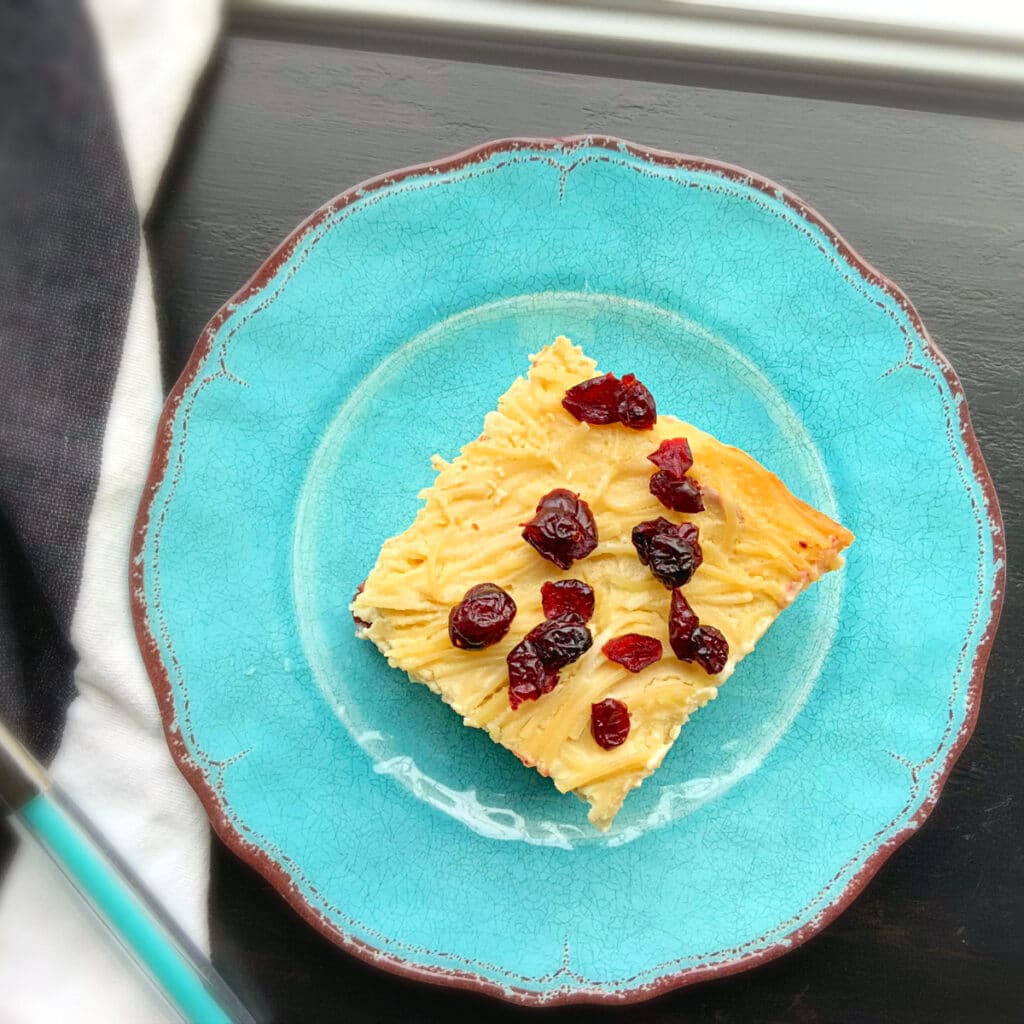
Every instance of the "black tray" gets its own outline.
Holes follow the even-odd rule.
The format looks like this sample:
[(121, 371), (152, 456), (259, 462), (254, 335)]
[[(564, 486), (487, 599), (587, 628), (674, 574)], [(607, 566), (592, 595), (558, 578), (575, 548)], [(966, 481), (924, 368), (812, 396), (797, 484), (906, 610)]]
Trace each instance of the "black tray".
[(199, 97), (148, 229), (163, 321), (166, 381), (176, 377), (206, 320), (306, 214), (349, 185), (382, 171), (439, 157), (493, 137), (601, 132), (665, 149), (717, 158), (751, 168), (789, 187), (823, 213), (865, 257), (904, 288), (964, 382), (977, 434), (1001, 498), (1011, 563), (1002, 628), (990, 661), (978, 726), (933, 815), (841, 917), (807, 945), (768, 966), (621, 1010), (523, 1011), (478, 997), (403, 981), (370, 968), (333, 948), (289, 910), (268, 885), (215, 843), (211, 904), (214, 963), (262, 1021), (441, 1021), (465, 1013), (501, 1020), (543, 1016), (580, 1020), (747, 1022), (1007, 1021), (1020, 1019), (1024, 809), (1021, 766), (1024, 578), (1013, 562), (1024, 535), (1021, 439), (1024, 435), (1024, 130), (1014, 89), (885, 76), (874, 79), (791, 66), (760, 67), (646, 52), (470, 34), (248, 15), (234, 18)]

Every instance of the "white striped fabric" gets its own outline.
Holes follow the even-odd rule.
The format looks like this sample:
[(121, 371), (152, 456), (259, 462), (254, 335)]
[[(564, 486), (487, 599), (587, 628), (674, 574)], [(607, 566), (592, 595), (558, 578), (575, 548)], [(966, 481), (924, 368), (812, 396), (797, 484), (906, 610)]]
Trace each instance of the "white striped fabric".
[[(75, 679), (78, 695), (70, 706), (62, 741), (51, 768), (55, 778), (149, 886), (201, 948), (208, 948), (207, 907), (210, 832), (198, 800), (173, 764), (165, 743), (156, 704), (134, 637), (127, 590), (128, 551), (135, 513), (147, 472), (153, 436), (162, 401), (157, 325), (149, 263), (141, 246), (136, 286), (104, 437), (98, 484), (90, 517), (79, 593), (70, 631), (78, 662)], [(114, 952), (32, 849), (20, 849), (0, 890), (0, 1018), (7, 1024), (158, 1022), (174, 1018)], [(113, 92), (140, 217), (145, 217), (191, 93), (212, 48), (220, 20), (216, 0), (94, 0), (90, 5)]]

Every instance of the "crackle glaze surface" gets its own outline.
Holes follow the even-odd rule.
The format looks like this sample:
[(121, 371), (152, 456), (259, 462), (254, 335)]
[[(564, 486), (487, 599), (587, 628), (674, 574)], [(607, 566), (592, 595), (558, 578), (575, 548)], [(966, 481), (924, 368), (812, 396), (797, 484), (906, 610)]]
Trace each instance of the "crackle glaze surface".
[[(637, 149), (611, 139), (506, 141), (360, 185), (312, 215), (208, 326), (165, 411), (133, 549), (132, 590), (140, 643), (160, 701), (171, 749), (224, 840), (268, 877), (309, 921), (359, 956), (401, 973), (529, 1002), (634, 999), (783, 953), (832, 919), (929, 810), (972, 726), (1001, 597), (1004, 558), (998, 509), (956, 379), (904, 296), (790, 193), (737, 168)], [(355, 639), (345, 606), (385, 538), (409, 524), (435, 452), (453, 457), (532, 353), (563, 332), (611, 371), (638, 373), (662, 407), (753, 453), (794, 491), (857, 533), (846, 567), (789, 608), (603, 836), (588, 829), (584, 805), (558, 793)]]

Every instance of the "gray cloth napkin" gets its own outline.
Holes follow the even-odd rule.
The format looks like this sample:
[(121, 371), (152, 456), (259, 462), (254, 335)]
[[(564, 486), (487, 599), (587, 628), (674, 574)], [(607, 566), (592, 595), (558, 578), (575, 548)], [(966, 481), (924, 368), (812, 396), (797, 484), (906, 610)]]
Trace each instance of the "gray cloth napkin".
[[(140, 230), (197, 79), (214, 44), (220, 16), (216, 0), (94, 0), (87, 11), (61, 0), (32, 4), (0, 3), (0, 596), (0, 713), (41, 757), (53, 756), (52, 774), (202, 948), (208, 945), (209, 832), (199, 802), (170, 760), (154, 698), (135, 642), (128, 602), (129, 541), (162, 400), (159, 346), (149, 264)], [(38, 857), (28, 848), (18, 851), (0, 885), (0, 1018), (6, 1023), (163, 1020), (150, 995), (102, 942)]]

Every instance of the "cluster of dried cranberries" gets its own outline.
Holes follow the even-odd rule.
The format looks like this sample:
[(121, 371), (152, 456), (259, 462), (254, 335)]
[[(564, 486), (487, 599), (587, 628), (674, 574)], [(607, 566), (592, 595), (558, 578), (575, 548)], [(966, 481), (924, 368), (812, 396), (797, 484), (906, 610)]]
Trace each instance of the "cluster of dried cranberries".
[(641, 430), (652, 429), (657, 419), (655, 402), (649, 390), (631, 373), (620, 379), (609, 373), (586, 381), (569, 389), (562, 401), (563, 407), (578, 420), (597, 425), (620, 423), (632, 429)]
[(686, 437), (663, 440), (657, 451), (649, 455), (648, 459), (660, 468), (650, 478), (649, 490), (665, 507), (677, 512), (694, 513), (704, 510), (702, 493), (698, 483), (686, 475), (693, 464), (692, 454)]
[(728, 643), (722, 633), (715, 627), (700, 623), (681, 590), (675, 589), (672, 593), (669, 621), (670, 644), (678, 659), (687, 662), (697, 661), (711, 676), (720, 673), (727, 663), (729, 650)]
[(582, 581), (573, 579), (542, 585), (542, 599), (545, 621), (532, 629), (507, 655), (510, 706), (514, 710), (524, 701), (537, 699), (554, 688), (558, 681), (559, 670), (576, 661), (592, 646), (593, 638), (586, 624), (594, 611), (594, 596), (592, 588)]
[[(541, 594), (545, 621), (533, 628), (506, 656), (511, 709), (550, 692), (557, 684), (560, 670), (578, 660), (594, 643), (587, 623), (594, 613), (594, 591), (584, 581), (570, 579), (543, 583)], [(631, 539), (640, 560), (672, 594), (669, 621), (670, 645), (679, 660), (698, 663), (710, 674), (721, 673), (728, 659), (728, 644), (719, 629), (701, 624), (681, 591), (703, 561), (698, 528), (692, 523), (675, 524), (662, 517), (635, 525)], [(534, 517), (524, 525), (522, 537), (543, 557), (564, 570), (597, 549), (597, 528), (590, 507), (579, 495), (560, 487), (541, 498)], [(631, 373), (620, 379), (609, 373), (586, 381), (568, 390), (561, 404), (575, 419), (595, 425), (620, 424), (636, 430), (652, 429), (658, 416), (651, 392)], [(475, 650), (494, 645), (507, 634), (517, 609), (511, 596), (495, 584), (485, 583), (472, 587), (449, 614), (449, 636), (454, 647)], [(650, 492), (672, 511), (692, 513), (704, 510), (701, 488), (687, 475), (694, 461), (686, 438), (666, 439), (648, 458), (659, 468), (650, 479)], [(608, 659), (635, 673), (662, 658), (662, 643), (655, 637), (633, 633), (610, 639), (601, 650)], [(612, 749), (624, 743), (630, 732), (630, 715), (625, 703), (610, 697), (591, 705), (591, 733), (603, 749)]]
[[(536, 700), (557, 685), (559, 670), (579, 659), (591, 647), (593, 640), (586, 623), (594, 612), (594, 591), (583, 581), (571, 579), (542, 585), (542, 601), (546, 618), (511, 649), (506, 657), (509, 679), (509, 701), (513, 710), (526, 700)], [(449, 639), (454, 647), (467, 650), (480, 650), (499, 642), (508, 632), (517, 610), (513, 597), (494, 583), (483, 583), (470, 588), (459, 603), (450, 609), (448, 624)]]
[[(656, 579), (672, 591), (669, 625), (670, 643), (677, 657), (684, 662), (697, 662), (711, 675), (721, 673), (728, 660), (728, 644), (722, 633), (714, 627), (701, 624), (679, 588), (686, 584), (703, 561), (698, 527), (691, 523), (674, 524), (662, 517), (638, 523), (632, 532), (632, 542), (642, 563), (648, 566)], [(650, 480), (650, 491), (666, 507), (679, 512), (697, 512), (705, 510), (699, 485), (686, 475), (693, 466), (692, 452), (686, 438), (665, 439), (647, 458), (659, 468)]]

